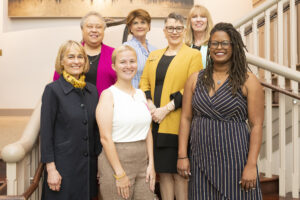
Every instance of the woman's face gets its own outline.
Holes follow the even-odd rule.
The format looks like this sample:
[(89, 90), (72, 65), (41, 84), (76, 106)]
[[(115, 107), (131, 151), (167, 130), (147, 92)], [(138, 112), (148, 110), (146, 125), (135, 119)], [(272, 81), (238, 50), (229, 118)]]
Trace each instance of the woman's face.
[(61, 62), (62, 65), (65, 71), (76, 78), (77, 79), (79, 79), (80, 75), (84, 72), (83, 71), (85, 65), (85, 61), (84, 56), (78, 47), (74, 46), (71, 46), (65, 53)]
[(226, 32), (222, 31), (216, 31), (211, 37), (209, 47), (210, 52), (210, 56), (216, 65), (217, 64), (226, 64), (230, 62), (231, 62), (232, 52), (232, 44), (230, 37)]
[(171, 18), (170, 20), (169, 18), (165, 24), (164, 33), (169, 45), (175, 46), (180, 45), (183, 43), (183, 37), (185, 33), (185, 29), (183, 24), (179, 21), (175, 21), (177, 20)]
[(121, 52), (116, 55), (116, 59), (114, 64), (112, 64), (112, 68), (116, 71), (116, 73), (119, 81), (121, 79), (127, 81), (131, 81), (135, 75), (137, 70), (137, 61), (136, 54), (130, 50), (126, 50)]
[(134, 37), (135, 36), (137, 38), (145, 38), (147, 33), (149, 32), (150, 28), (150, 24), (147, 23), (147, 21), (137, 17), (137, 18), (134, 19), (130, 27), (130, 30)]
[(191, 23), (192, 30), (195, 32), (205, 32), (207, 27), (208, 21), (207, 17), (205, 16), (198, 10), (199, 11), (195, 11), (192, 16), (191, 19), (190, 23)]
[(84, 24), (82, 28), (82, 34), (84, 42), (88, 45), (93, 47), (97, 47), (100, 46), (103, 40), (104, 35), (104, 31), (105, 27), (102, 21), (98, 16), (92, 15), (86, 19)]

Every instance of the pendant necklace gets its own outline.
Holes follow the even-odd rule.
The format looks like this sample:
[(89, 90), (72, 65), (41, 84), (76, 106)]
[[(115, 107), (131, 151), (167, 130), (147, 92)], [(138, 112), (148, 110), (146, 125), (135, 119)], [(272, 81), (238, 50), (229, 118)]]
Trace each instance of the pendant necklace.
[(218, 77), (216, 73), (214, 73), (217, 80), (216, 82), (218, 86), (219, 85), (223, 82), (222, 81), (224, 78), (225, 77), (227, 77), (227, 73), (224, 77), (222, 77), (223, 78)]
[[(100, 54), (99, 54), (95, 56), (89, 56), (89, 62), (91, 66), (93, 63), (94, 62), (99, 58)], [(92, 58), (93, 58), (93, 59), (92, 60)]]

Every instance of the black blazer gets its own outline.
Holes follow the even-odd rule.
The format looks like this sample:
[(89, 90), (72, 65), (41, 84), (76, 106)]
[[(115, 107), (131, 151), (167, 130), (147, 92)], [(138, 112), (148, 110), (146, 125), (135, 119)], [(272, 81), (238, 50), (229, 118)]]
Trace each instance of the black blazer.
[(51, 83), (46, 86), (42, 99), (40, 135), (41, 143), (41, 161), (44, 163), (55, 162), (56, 167), (62, 178), (62, 184), (59, 192), (55, 192), (49, 189), (47, 181), (47, 171), (45, 170), (42, 199), (69, 200), (90, 200), (91, 197), (97, 196), (97, 157), (102, 148), (100, 142), (99, 132), (95, 117), (95, 111), (98, 101), (98, 95), (96, 87), (89, 83), (82, 90), (74, 87), (61, 76), (58, 80)]

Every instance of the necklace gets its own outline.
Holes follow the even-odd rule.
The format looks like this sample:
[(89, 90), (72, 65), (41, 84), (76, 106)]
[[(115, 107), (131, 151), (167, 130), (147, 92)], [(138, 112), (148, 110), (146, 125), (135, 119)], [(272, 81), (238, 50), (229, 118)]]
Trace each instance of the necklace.
[(88, 56), (90, 64), (91, 66), (97, 59), (98, 61), (98, 59), (100, 56), (100, 54), (99, 54), (95, 56)]
[(214, 71), (215, 78), (217, 79), (216, 83), (217, 81), (217, 85), (219, 85), (223, 82), (224, 78), (226, 79), (228, 75), (227, 72), (225, 76), (221, 77), (219, 77)]

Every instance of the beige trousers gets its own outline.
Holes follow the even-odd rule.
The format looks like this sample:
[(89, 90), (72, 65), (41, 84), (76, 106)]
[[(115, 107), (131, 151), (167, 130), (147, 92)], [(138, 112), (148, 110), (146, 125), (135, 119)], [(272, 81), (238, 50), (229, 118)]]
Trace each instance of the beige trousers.
[[(147, 184), (146, 181), (146, 171), (148, 160), (148, 155), (145, 141), (136, 141), (138, 142), (115, 143), (116, 148), (121, 164), (130, 180), (131, 187), (130, 188), (130, 195), (129, 199), (134, 200), (154, 200), (154, 193), (150, 189), (149, 181)], [(100, 187), (100, 193), (103, 200), (119, 200), (124, 199), (118, 195), (115, 178), (113, 176), (114, 172), (103, 150), (98, 159), (98, 169), (100, 177), (99, 179)]]

